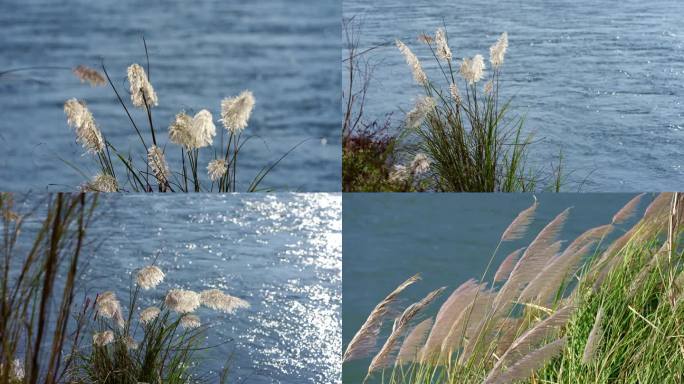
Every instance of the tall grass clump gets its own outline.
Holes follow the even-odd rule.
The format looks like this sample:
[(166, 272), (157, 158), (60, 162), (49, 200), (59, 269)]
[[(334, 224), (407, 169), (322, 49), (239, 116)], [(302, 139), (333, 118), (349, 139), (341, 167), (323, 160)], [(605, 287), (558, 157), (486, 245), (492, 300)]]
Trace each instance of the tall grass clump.
[[(684, 361), (684, 342), (682, 338), (684, 283), (683, 253), (679, 243), (683, 218), (681, 208), (684, 200), (679, 193), (665, 193), (655, 198), (637, 223), (630, 228), (624, 228), (624, 222), (635, 214), (642, 196), (637, 196), (604, 225), (589, 229), (565, 246), (557, 239), (570, 212), (566, 209), (545, 226), (528, 246), (511, 252), (494, 272), (490, 268), (495, 255), (505, 243), (522, 238), (534, 218), (537, 203), (519, 214), (501, 237), (481, 278), (468, 280), (452, 292), (433, 317), (425, 310), (442, 288), (407, 308), (395, 319), (389, 335), (380, 347), (378, 342), (384, 323), (392, 321), (391, 315), (397, 312), (400, 293), (419, 280), (416, 276), (404, 283), (377, 306), (346, 348), (344, 362), (372, 356), (365, 381), (388, 383), (673, 383), (680, 382)], [(613, 240), (613, 232), (622, 234)]]
[(91, 220), (97, 196), (55, 194), (47, 197), (45, 213), (38, 207), (27, 209), (21, 204), (15, 203), (13, 194), (1, 193), (0, 198), (0, 209), (2, 225), (2, 258), (0, 290), (0, 383), (57, 383), (66, 382), (75, 361), (71, 358), (68, 340), (78, 337), (81, 327), (70, 322), (75, 311), (74, 288), (77, 282), (77, 271), (86, 239), (86, 232)]
[[(205, 192), (209, 191), (236, 192), (238, 187), (238, 160), (244, 145), (250, 139), (242, 134), (247, 127), (255, 104), (255, 98), (248, 89), (235, 96), (224, 98), (220, 103), (219, 119), (208, 108), (191, 112), (179, 111), (173, 120), (163, 123), (155, 122), (153, 111), (159, 104), (159, 99), (150, 79), (149, 56), (145, 67), (135, 63), (128, 67), (126, 75), (128, 87), (127, 94), (117, 89), (106, 68), (102, 65), (103, 76), (96, 70), (82, 65), (73, 70), (79, 78), (94, 85), (100, 85), (105, 81), (109, 84), (129, 123), (138, 137), (141, 147), (127, 152), (110, 141), (96, 122), (85, 101), (74, 98), (67, 100), (64, 107), (68, 125), (74, 129), (77, 142), (83, 146), (86, 155), (91, 157), (100, 171), (82, 186), (84, 191), (112, 192), (132, 190), (138, 192)], [(257, 191), (262, 180), (300, 143), (291, 149), (276, 161), (263, 167), (254, 177), (247, 188), (249, 192)], [(172, 150), (179, 154), (180, 164), (169, 164), (167, 154)], [(136, 108), (144, 112), (144, 121), (135, 121), (132, 113)], [(219, 128), (220, 141), (218, 146), (213, 145), (217, 134), (216, 122), (220, 122), (223, 129)], [(207, 152), (211, 159), (208, 163), (201, 164), (201, 153)], [(160, 127), (167, 127), (168, 145), (164, 139)]]
[[(86, 329), (90, 336), (74, 353), (76, 363), (71, 373), (71, 381), (77, 383), (161, 383), (216, 382), (217, 378), (204, 373), (199, 373), (194, 369), (197, 361), (196, 352), (212, 348), (217, 345), (205, 345), (207, 326), (203, 324), (197, 313), (201, 307), (230, 314), (249, 305), (246, 301), (215, 289), (198, 292), (180, 289), (170, 289), (162, 296), (146, 293), (163, 282), (166, 274), (154, 264), (138, 269), (126, 306), (122, 305), (114, 291), (99, 292), (83, 316), (87, 323)], [(225, 383), (227, 372), (228, 366), (219, 375), (218, 380)], [(148, 299), (143, 306), (142, 296), (150, 296), (152, 303)]]
[[(428, 47), (438, 68), (438, 75), (435, 80), (427, 75), (420, 60), (404, 42), (396, 40), (397, 49), (403, 54), (415, 81), (423, 88), (424, 94), (417, 101), (413, 109), (405, 115), (406, 140), (412, 144), (407, 153), (408, 159), (404, 165), (395, 165), (391, 178), (412, 184), (417, 180), (428, 184), (430, 189), (438, 191), (476, 192), (496, 192), (531, 191), (544, 188), (557, 191), (562, 183), (561, 165), (553, 166), (553, 175), (545, 176), (539, 171), (531, 169), (527, 163), (532, 136), (523, 132), (524, 118), (510, 114), (511, 100), (502, 100), (500, 93), (503, 63), (508, 46), (508, 35), (504, 32), (490, 48), (489, 64), (481, 54), (457, 60), (450, 47), (446, 30), (440, 27), (433, 36), (422, 34), (419, 40)], [(554, 178), (546, 187), (540, 183)]]

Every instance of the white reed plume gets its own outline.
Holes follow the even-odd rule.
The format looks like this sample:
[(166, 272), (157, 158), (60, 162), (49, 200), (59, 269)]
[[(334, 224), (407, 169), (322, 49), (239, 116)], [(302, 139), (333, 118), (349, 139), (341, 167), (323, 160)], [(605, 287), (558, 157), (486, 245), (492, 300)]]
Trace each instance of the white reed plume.
[(375, 346), (381, 326), (392, 306), (397, 300), (399, 295), (409, 286), (420, 280), (420, 275), (414, 275), (400, 285), (380, 302), (373, 310), (367, 319), (348, 344), (343, 356), (343, 362), (349, 361), (361, 358), (366, 357)]
[(104, 77), (97, 70), (83, 65), (79, 65), (72, 70), (75, 76), (79, 78), (83, 82), (88, 82), (92, 87), (104, 85), (106, 81)]
[(452, 61), (452, 53), (448, 45), (446, 34), (444, 28), (438, 28), (435, 35), (436, 52), (439, 57), (447, 61)]
[(97, 346), (103, 347), (111, 343), (114, 339), (114, 335), (112, 331), (108, 330), (103, 332), (93, 334), (93, 343)]
[(76, 134), (77, 140), (88, 153), (97, 153), (103, 151), (105, 147), (105, 142), (101, 133), (95, 122), (92, 114), (87, 107), (85, 102), (73, 98), (66, 101), (64, 105), (64, 111), (67, 117), (67, 124), (74, 128)]
[(226, 173), (228, 169), (226, 161), (222, 159), (216, 159), (211, 161), (210, 161), (207, 167), (208, 174), (211, 181), (214, 182), (222, 178)]
[(170, 170), (165, 158), (164, 153), (160, 148), (153, 144), (148, 150), (147, 158), (148, 160), (148, 164), (153, 174), (165, 192), (167, 186), (170, 174)]
[(433, 323), (432, 318), (428, 318), (417, 325), (409, 332), (402, 344), (396, 359), (397, 363), (401, 364), (404, 363), (408, 363), (418, 361), (420, 356), (419, 353), (422, 349)]
[(192, 312), (200, 306), (200, 295), (193, 291), (177, 289), (172, 289), (167, 294), (165, 301), (165, 305), (172, 310), (179, 313), (187, 313)]
[(128, 80), (130, 85), (131, 99), (134, 106), (143, 108), (147, 104), (148, 107), (157, 106), (158, 102), (157, 96), (142, 66), (138, 64), (133, 64), (127, 69)]
[(520, 256), (525, 249), (524, 247), (516, 250), (512, 252), (504, 259), (494, 275), (493, 281), (494, 283), (504, 281), (508, 279)]
[(389, 175), (389, 180), (395, 183), (399, 183), (407, 181), (410, 175), (409, 169), (403, 165), (395, 164), (392, 170)]
[(127, 348), (133, 350), (137, 350), (139, 345), (131, 336), (126, 336), (123, 340)]
[(552, 359), (562, 353), (567, 341), (565, 337), (563, 337), (545, 345), (542, 347), (531, 352), (523, 357), (517, 362), (501, 374), (493, 369), (483, 384), (506, 384), (513, 383), (521, 379), (529, 377), (536, 370), (542, 367)]
[(496, 69), (500, 68), (504, 61), (504, 57), (508, 46), (508, 36), (506, 31), (498, 38), (497, 42), (490, 47), (490, 60), (492, 67)]
[(483, 78), (484, 74), (485, 65), (483, 56), (477, 53), (472, 59), (468, 58), (464, 58), (461, 65), (460, 70), (460, 74), (466, 81), (470, 86), (478, 82)]
[(162, 282), (165, 276), (164, 272), (158, 267), (153, 265), (152, 265), (141, 268), (137, 273), (136, 282), (139, 286), (145, 290), (147, 290), (155, 287)]
[(458, 106), (462, 103), (462, 99), (460, 93), (460, 92), (456, 83), (451, 83), (449, 87), (449, 90), (453, 100), (455, 101)]
[(195, 315), (189, 314), (184, 314), (180, 320), (180, 324), (183, 328), (188, 329), (193, 329), (197, 328), (201, 326), (201, 323), (199, 317)]
[(237, 297), (232, 296), (217, 289), (211, 289), (200, 292), (200, 296), (201, 304), (209, 308), (227, 313), (233, 313), (238, 309), (249, 308), (250, 304), (246, 301)]
[(430, 161), (428, 157), (423, 153), (417, 153), (411, 163), (411, 169), (413, 170), (414, 174), (418, 175), (423, 174), (429, 171), (430, 167)]
[(188, 149), (196, 149), (208, 146), (213, 143), (213, 139), (216, 134), (216, 128), (213, 122), (212, 114), (204, 108), (192, 117), (182, 112), (176, 115), (174, 122), (169, 127), (169, 137), (171, 141)]
[(113, 176), (106, 174), (100, 173), (95, 176), (89, 181), (81, 187), (84, 192), (105, 192), (109, 193), (113, 192), (117, 192), (119, 188), (117, 180)]
[(413, 52), (400, 40), (396, 40), (396, 45), (400, 51), (405, 57), (407, 63), (411, 69), (414, 78), (418, 84), (425, 86), (428, 84), (428, 79), (424, 71), (420, 62)]
[(251, 91), (245, 89), (240, 95), (230, 98), (224, 98), (221, 103), (221, 120), (225, 128), (231, 133), (236, 134), (241, 132), (246, 128), (254, 106), (255, 104), (255, 99)]
[(105, 318), (112, 319), (116, 322), (118, 326), (123, 327), (124, 321), (121, 307), (120, 303), (112, 291), (108, 291), (98, 295), (96, 299), (96, 304), (97, 314)]
[(152, 306), (145, 309), (140, 312), (140, 320), (143, 324), (147, 324), (153, 321), (160, 314), (160, 310), (158, 307)]
[(538, 204), (535, 196), (535, 201), (531, 206), (519, 213), (516, 217), (507, 228), (504, 232), (501, 238), (501, 241), (506, 241), (517, 240), (523, 237), (527, 232), (528, 228), (534, 217)]
[(619, 224), (624, 222), (634, 215), (638, 206), (642, 199), (645, 194), (643, 193), (638, 195), (633, 198), (622, 208), (613, 216), (612, 223), (615, 224)]
[(406, 116), (406, 124), (407, 128), (411, 129), (415, 129), (419, 128), (422, 123), (428, 115), (435, 107), (436, 104), (434, 99), (431, 97), (423, 97), (417, 101), (414, 107)]
[(591, 363), (594, 359), (598, 350), (600, 344), (603, 337), (603, 319), (604, 311), (602, 307), (600, 307), (597, 312), (594, 324), (591, 330), (586, 343), (582, 359), (582, 363), (586, 365)]

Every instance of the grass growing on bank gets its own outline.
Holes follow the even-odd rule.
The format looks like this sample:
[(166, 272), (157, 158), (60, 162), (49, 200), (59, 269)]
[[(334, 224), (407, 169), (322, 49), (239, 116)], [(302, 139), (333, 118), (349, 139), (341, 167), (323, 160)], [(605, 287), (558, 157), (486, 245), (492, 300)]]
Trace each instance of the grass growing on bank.
[(0, 194), (0, 210), (2, 222), (2, 258), (0, 288), (0, 384), (71, 383), (93, 383), (108, 384), (228, 382), (230, 356), (221, 356), (226, 365), (222, 372), (201, 372), (198, 353), (210, 349), (228, 341), (207, 342), (208, 329), (199, 316), (201, 308), (231, 314), (240, 309), (250, 307), (247, 302), (214, 288), (199, 292), (171, 288), (163, 295), (149, 292), (164, 282), (166, 274), (154, 264), (145, 266), (135, 272), (128, 300), (122, 305), (114, 291), (101, 292), (93, 297), (86, 297), (81, 305), (75, 303), (76, 286), (83, 287), (81, 270), (86, 245), (93, 242), (85, 236), (96, 212), (97, 194), (48, 194), (45, 213), (41, 211), (42, 203), (27, 211), (24, 204), (15, 204), (13, 194)]
[[(452, 53), (445, 28), (438, 29), (434, 36), (422, 35), (417, 39), (428, 48), (438, 70), (435, 77), (428, 76), (420, 60), (404, 42), (397, 40), (396, 45), (405, 58), (415, 80), (422, 88), (424, 93), (408, 113), (397, 134), (387, 134), (385, 130), (377, 130), (378, 123), (364, 123), (364, 106), (373, 68), (364, 56), (380, 45), (360, 52), (358, 48), (358, 27), (353, 18), (344, 23), (347, 34), (347, 56), (344, 62), (347, 74), (347, 88), (344, 94), (346, 110), (343, 126), (344, 145), (343, 150), (344, 191), (383, 191), (388, 190), (462, 192), (509, 192), (542, 190), (559, 191), (565, 182), (560, 155), (557, 164), (550, 164), (547, 170), (531, 168), (528, 164), (533, 136), (523, 132), (524, 118), (511, 114), (511, 100), (503, 100), (500, 93), (504, 59), (508, 44), (508, 35), (504, 32), (490, 48), (489, 63), (479, 54), (457, 60)], [(373, 144), (391, 142), (392, 146), (355, 146), (358, 141)]]
[[(94, 85), (109, 84), (125, 114), (127, 122), (139, 138), (142, 148), (127, 152), (108, 140), (97, 124), (85, 101), (72, 98), (63, 105), (68, 125), (74, 129), (77, 140), (92, 158), (100, 171), (81, 187), (85, 191), (108, 192), (128, 191), (143, 192), (235, 192), (238, 188), (238, 161), (244, 146), (250, 139), (243, 136), (255, 104), (255, 98), (248, 89), (236, 96), (223, 99), (220, 104), (220, 120), (225, 130), (219, 129), (220, 145), (215, 147), (214, 140), (217, 135), (214, 117), (209, 109), (201, 109), (193, 114), (180, 111), (168, 125), (168, 139), (176, 148), (169, 148), (161, 141), (160, 124), (154, 120), (153, 110), (160, 102), (150, 80), (150, 65), (145, 44), (147, 60), (146, 67), (134, 63), (127, 68), (128, 95), (118, 90), (103, 63), (102, 68), (104, 76), (97, 70), (83, 66), (73, 69), (74, 74), (82, 80)], [(300, 142), (274, 162), (265, 166), (253, 177), (245, 191), (256, 192), (264, 179), (286, 156), (304, 142)], [(180, 163), (172, 166), (167, 162), (167, 152), (172, 150), (180, 154)], [(131, 113), (136, 107), (145, 113), (145, 120), (136, 122)], [(206, 164), (200, 164), (201, 159), (200, 152), (207, 152), (212, 159)], [(130, 106), (125, 100), (127, 95), (130, 100)]]
[[(480, 280), (471, 279), (452, 292), (434, 317), (426, 315), (426, 309), (446, 287), (435, 290), (422, 300), (407, 307), (394, 319), (390, 334), (378, 350), (377, 339), (384, 322), (390, 322), (402, 292), (419, 281), (418, 275), (409, 279), (379, 303), (346, 348), (344, 362), (373, 355), (366, 378), (367, 382), (400, 383), (674, 383), (680, 382), (684, 359), (684, 342), (682, 335), (684, 285), (683, 254), (678, 246), (683, 218), (681, 208), (684, 200), (680, 194), (660, 194), (649, 206), (641, 219), (631, 228), (623, 228), (624, 221), (636, 212), (641, 195), (632, 200), (605, 225), (589, 229), (565, 247), (556, 239), (570, 211), (563, 211), (541, 231), (528, 247), (512, 252), (493, 274), (487, 267)], [(492, 259), (501, 245), (524, 235), (536, 209), (536, 204), (522, 212), (502, 235)], [(607, 240), (612, 232), (623, 233), (614, 240)]]

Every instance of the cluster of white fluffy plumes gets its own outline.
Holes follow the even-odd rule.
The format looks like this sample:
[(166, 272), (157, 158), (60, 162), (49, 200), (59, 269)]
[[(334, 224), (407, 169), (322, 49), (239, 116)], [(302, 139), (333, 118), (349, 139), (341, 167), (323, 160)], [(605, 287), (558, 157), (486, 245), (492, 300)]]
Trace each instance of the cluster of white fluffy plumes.
[(428, 80), (427, 76), (423, 70), (422, 66), (420, 62), (414, 53), (400, 40), (396, 40), (396, 45), (400, 51), (404, 56), (407, 63), (411, 69), (414, 78), (417, 83), (424, 86), (428, 84)]
[(432, 111), (435, 107), (435, 100), (430, 97), (423, 97), (417, 101), (414, 107), (406, 116), (406, 126), (411, 129), (414, 129), (419, 127), (430, 111)]
[(483, 78), (484, 74), (485, 65), (483, 55), (478, 54), (471, 58), (464, 58), (461, 65), (460, 70), (460, 74), (469, 85), (479, 82)]
[(490, 60), (492, 67), (496, 69), (503, 65), (505, 54), (508, 47), (508, 36), (506, 31), (498, 38), (497, 42), (490, 47)]
[(162, 282), (165, 276), (164, 272), (158, 267), (153, 265), (152, 265), (141, 268), (137, 273), (136, 282), (141, 288), (147, 290), (155, 287)]
[(223, 177), (226, 173), (228, 168), (227, 169), (227, 164), (225, 160), (221, 159), (217, 159), (210, 161), (207, 167), (208, 175), (211, 181), (214, 182), (218, 180)]
[(458, 104), (462, 104), (462, 99), (460, 93), (460, 92), (456, 83), (451, 83), (449, 87), (449, 90), (453, 100)]
[(167, 294), (165, 300), (165, 305), (171, 310), (180, 313), (189, 313), (195, 311), (200, 305), (200, 295), (193, 291), (177, 289), (172, 289)]
[(237, 297), (232, 296), (217, 289), (211, 289), (200, 292), (201, 304), (211, 309), (218, 310), (227, 313), (232, 313), (238, 309), (249, 308), (250, 304), (246, 301)]
[(448, 61), (452, 61), (452, 53), (448, 45), (446, 34), (444, 28), (440, 28), (436, 30), (435, 38), (436, 52), (438, 56), (444, 60)]
[(212, 114), (208, 110), (203, 109), (191, 117), (183, 112), (176, 115), (175, 120), (169, 127), (169, 139), (173, 142), (188, 149), (197, 149), (211, 145), (216, 134), (216, 128), (213, 122)]
[(180, 324), (183, 328), (189, 329), (193, 329), (197, 328), (201, 326), (201, 322), (199, 317), (195, 315), (191, 314), (185, 314), (181, 317)]
[(82, 187), (83, 192), (117, 192), (119, 188), (117, 180), (113, 176), (106, 174), (100, 173), (95, 176)]
[(246, 128), (254, 106), (255, 104), (255, 99), (251, 91), (245, 90), (237, 96), (223, 99), (221, 103), (221, 120), (224, 126), (230, 133), (235, 134), (242, 132)]
[(130, 86), (131, 100), (134, 106), (144, 108), (147, 104), (147, 107), (158, 106), (158, 101), (157, 96), (151, 84), (143, 67), (138, 64), (132, 64), (127, 71), (128, 81)]
[(144, 324), (148, 324), (158, 317), (157, 316), (160, 314), (160, 310), (158, 307), (152, 306), (145, 309), (140, 312), (140, 321)]
[(93, 343), (97, 346), (103, 347), (111, 343), (114, 339), (114, 335), (112, 331), (111, 330), (107, 330), (102, 332), (93, 334)]
[(92, 114), (87, 107), (85, 103), (73, 98), (66, 101), (64, 105), (64, 111), (67, 117), (67, 123), (74, 128), (78, 142), (84, 147), (88, 153), (97, 153), (103, 151), (105, 147), (105, 143), (102, 135), (96, 124)]
[(408, 166), (396, 164), (390, 173), (389, 178), (390, 182), (406, 182), (412, 177), (421, 175), (429, 171), (431, 162), (428, 157), (423, 153), (419, 153), (414, 156), (414, 158)]
[(108, 291), (97, 296), (96, 303), (97, 314), (102, 317), (114, 320), (116, 324), (120, 327), (124, 327), (124, 320), (122, 311), (120, 303), (117, 298), (114, 292)]
[(163, 152), (160, 148), (153, 144), (148, 150), (147, 158), (148, 160), (148, 164), (153, 174), (161, 186), (164, 191), (168, 182), (170, 174), (170, 170), (167, 163)]

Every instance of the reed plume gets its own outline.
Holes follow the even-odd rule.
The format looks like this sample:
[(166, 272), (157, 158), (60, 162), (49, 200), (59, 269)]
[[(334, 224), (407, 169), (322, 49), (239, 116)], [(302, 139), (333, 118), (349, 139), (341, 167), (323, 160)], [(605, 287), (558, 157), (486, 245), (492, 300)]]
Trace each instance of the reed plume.
[(419, 361), (420, 359), (420, 353), (427, 338), (433, 323), (432, 317), (424, 320), (414, 327), (407, 335), (402, 344), (396, 359), (397, 363), (401, 364)]
[(190, 314), (186, 314), (181, 317), (180, 324), (183, 328), (189, 329), (193, 329), (198, 328), (201, 326), (201, 322), (198, 316)]
[(633, 198), (622, 208), (613, 216), (612, 221), (613, 224), (620, 224), (626, 221), (634, 215), (638, 206), (642, 199), (645, 194), (643, 193), (638, 195)]
[(512, 271), (518, 261), (520, 256), (525, 249), (525, 246), (510, 253), (502, 262), (496, 272), (493, 279), (494, 283), (505, 281), (509, 278)]
[(452, 53), (448, 45), (447, 37), (446, 36), (446, 32), (444, 28), (438, 28), (435, 34), (435, 42), (437, 55), (441, 58), (446, 61), (452, 61)]
[(200, 292), (200, 300), (201, 304), (211, 309), (218, 310), (229, 314), (234, 312), (238, 309), (250, 308), (250, 304), (246, 301), (237, 297), (232, 296), (217, 289), (211, 289)]
[(521, 239), (527, 232), (530, 225), (534, 218), (538, 204), (535, 197), (534, 203), (528, 208), (520, 212), (503, 233), (500, 241), (509, 241)]
[(148, 290), (154, 288), (164, 280), (165, 274), (159, 267), (152, 265), (141, 268), (137, 273), (136, 282), (139, 286), (145, 290)]
[(582, 358), (582, 363), (586, 365), (593, 362), (603, 337), (603, 319), (604, 311), (602, 307), (600, 307), (597, 312), (595, 319), (594, 324), (589, 334), (585, 347)]
[(552, 359), (560, 354), (566, 346), (566, 338), (560, 338), (544, 346), (529, 353), (519, 360), (516, 363), (501, 374), (493, 378), (487, 378), (482, 384), (505, 384), (512, 383), (520, 379), (528, 377), (536, 370), (542, 367)]
[(161, 192), (165, 192), (169, 185), (169, 180), (171, 172), (165, 158), (164, 153), (160, 148), (153, 144), (148, 150), (147, 158), (148, 160), (148, 165), (159, 184)]
[(215, 182), (224, 177), (228, 170), (228, 166), (225, 160), (221, 159), (216, 159), (211, 161), (210, 161), (207, 167), (208, 174), (211, 181)]
[(118, 192), (119, 188), (117, 180), (113, 176), (106, 174), (100, 173), (93, 177), (90, 181), (85, 184), (82, 188), (84, 192)]
[(144, 324), (147, 324), (151, 322), (158, 317), (161, 311), (158, 307), (153, 306), (145, 309), (140, 312), (140, 322)]
[(193, 291), (177, 289), (172, 289), (167, 294), (164, 302), (167, 308), (179, 313), (189, 313), (195, 311), (200, 305), (200, 295)]
[(414, 129), (419, 127), (428, 115), (435, 107), (435, 102), (433, 98), (427, 96), (422, 98), (417, 101), (414, 107), (406, 116), (406, 127)]
[(105, 85), (106, 81), (104, 77), (98, 70), (83, 65), (79, 65), (72, 70), (75, 76), (81, 80), (81, 82), (87, 82), (93, 87)]
[(460, 69), (460, 73), (464, 80), (470, 85), (472, 85), (483, 79), (485, 67), (483, 55), (478, 54), (471, 58), (464, 58), (461, 65)]
[(426, 86), (428, 85), (428, 80), (427, 76), (423, 70), (422, 66), (419, 60), (413, 52), (401, 41), (397, 39), (395, 42), (398, 49), (404, 55), (406, 62), (409, 66), (416, 82), (421, 85)]
[(78, 141), (88, 153), (98, 153), (104, 150), (105, 146), (105, 142), (101, 133), (95, 122), (92, 114), (83, 101), (73, 98), (68, 100), (64, 105), (64, 111), (67, 117), (67, 123), (74, 128), (76, 135)]
[(223, 99), (221, 103), (221, 120), (226, 130), (227, 130), (232, 134), (236, 134), (241, 132), (246, 128), (254, 106), (255, 104), (255, 99), (251, 91), (246, 90), (237, 96)]
[(131, 100), (134, 106), (141, 108), (150, 108), (158, 105), (158, 99), (153, 87), (149, 81), (146, 73), (142, 66), (138, 64), (133, 64), (128, 67), (127, 74), (130, 87)]
[(97, 333), (93, 334), (93, 342), (96, 346), (101, 347), (103, 347), (113, 342), (114, 340), (114, 335), (112, 331), (108, 330), (100, 333)]
[(371, 312), (369, 316), (348, 344), (343, 356), (343, 362), (354, 360), (368, 356), (375, 347), (380, 328), (385, 318), (401, 293), (408, 287), (421, 279), (419, 275), (414, 275), (401, 284), (381, 301)]
[(504, 64), (504, 58), (506, 51), (508, 47), (508, 35), (505, 31), (498, 39), (496, 43), (490, 47), (490, 62), (495, 70), (499, 68)]

